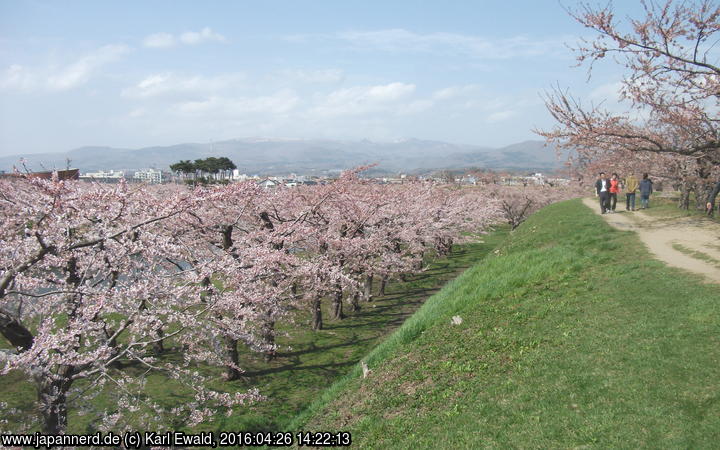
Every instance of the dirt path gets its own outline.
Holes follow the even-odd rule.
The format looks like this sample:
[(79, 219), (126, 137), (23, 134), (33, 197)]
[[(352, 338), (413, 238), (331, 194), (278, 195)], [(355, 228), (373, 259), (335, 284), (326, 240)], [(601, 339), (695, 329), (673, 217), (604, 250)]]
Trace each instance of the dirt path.
[[(720, 283), (720, 225), (700, 217), (696, 218), (687, 218), (653, 217), (641, 211), (629, 212), (623, 209), (603, 216), (610, 225), (618, 229), (637, 232), (641, 240), (657, 258), (669, 265), (703, 275), (710, 281)], [(600, 207), (597, 198), (584, 198), (583, 203), (600, 215)]]

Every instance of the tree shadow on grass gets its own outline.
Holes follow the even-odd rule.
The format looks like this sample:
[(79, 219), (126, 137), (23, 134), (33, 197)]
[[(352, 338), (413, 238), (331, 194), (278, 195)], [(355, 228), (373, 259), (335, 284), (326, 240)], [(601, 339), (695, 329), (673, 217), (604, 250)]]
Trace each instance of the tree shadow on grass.
[(291, 363), (280, 366), (252, 371), (247, 371), (243, 373), (243, 377), (251, 378), (265, 375), (289, 371), (310, 371), (317, 370), (330, 371), (336, 374), (340, 371), (332, 369), (339, 369), (351, 366), (357, 363), (360, 360), (358, 359), (349, 360), (335, 363), (310, 365), (303, 365), (300, 363)]
[(351, 323), (325, 326), (325, 330), (337, 330), (372, 327), (379, 330), (388, 325), (394, 325), (403, 322), (405, 318), (409, 317), (413, 313), (399, 313), (397, 314), (388, 314), (383, 317), (391, 317), (396, 316), (396, 319), (388, 320), (367, 321), (362, 323)]
[(352, 347), (358, 344), (374, 340), (376, 337), (369, 337), (362, 339), (354, 339), (333, 345), (320, 346), (316, 346), (314, 342), (310, 342), (307, 347), (301, 350), (286, 352), (277, 352), (277, 358), (289, 358), (307, 354), (310, 353), (321, 352), (344, 347)]

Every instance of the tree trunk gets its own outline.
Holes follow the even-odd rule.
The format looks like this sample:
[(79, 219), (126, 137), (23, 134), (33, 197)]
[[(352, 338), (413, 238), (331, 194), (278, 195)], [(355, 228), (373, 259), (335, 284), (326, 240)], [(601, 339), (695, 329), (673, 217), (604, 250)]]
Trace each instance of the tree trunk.
[(53, 380), (46, 378), (37, 381), (37, 388), (40, 417), (42, 424), (42, 432), (45, 434), (64, 434), (67, 427), (67, 394), (73, 382), (71, 378), (75, 369), (71, 366), (64, 366)]
[(229, 225), (226, 225), (222, 227), (222, 231), (221, 231), (223, 239), (223, 243), (222, 245), (224, 250), (228, 250), (233, 244), (232, 234), (233, 232), (233, 227)]
[(345, 318), (343, 311), (343, 307), (342, 303), (343, 295), (342, 287), (338, 284), (336, 287), (335, 292), (332, 303), (333, 319), (341, 320)]
[(680, 197), (678, 205), (678, 208), (688, 210), (689, 208), (689, 199), (690, 191), (686, 182), (683, 182), (681, 185)]
[[(117, 342), (117, 337), (109, 338), (114, 335), (114, 331), (112, 328), (108, 333), (106, 330), (106, 336), (109, 340), (107, 342), (108, 347), (112, 350), (112, 354), (111, 358), (115, 358), (118, 354), (119, 350)], [(112, 362), (109, 366), (115, 369), (122, 369), (122, 363), (120, 359), (119, 359)]]
[(241, 372), (237, 368), (238, 364), (239, 366), (238, 350), (237, 348), (238, 340), (227, 336), (225, 337), (226, 355), (232, 364), (232, 366), (227, 364), (224, 378), (228, 381), (236, 380), (240, 378)]
[(415, 266), (415, 270), (419, 270), (418, 271), (422, 270), (423, 266), (424, 258), (424, 251), (422, 251), (419, 256), (419, 258), (416, 265)]
[(211, 281), (209, 277), (205, 276), (201, 282), (201, 286), (206, 289), (203, 289), (200, 294), (200, 298), (201, 302), (206, 303), (207, 299), (212, 293), (211, 285)]
[(710, 178), (716, 165), (715, 163), (706, 157), (702, 157), (697, 160), (698, 168), (696, 172), (698, 178), (694, 184), (694, 188), (696, 196), (696, 210), (705, 211), (707, 200), (714, 186)]
[(439, 257), (444, 257), (445, 255), (445, 248), (443, 240), (441, 237), (437, 237), (436, 239), (435, 237), (435, 249), (438, 256)]
[(440, 237), (436, 243), (436, 248), (439, 256), (444, 257), (451, 255), (453, 242), (452, 238)]
[(385, 290), (388, 278), (388, 274), (386, 274), (382, 276), (378, 292), (378, 296), (385, 296)]
[(364, 282), (364, 286), (363, 296), (365, 301), (367, 302), (371, 302), (372, 300), (372, 289), (373, 275), (371, 272), (370, 274), (366, 274)]
[(164, 335), (162, 328), (158, 328), (156, 331), (156, 335), (159, 339), (152, 344), (153, 351), (155, 355), (159, 355), (163, 353), (165, 351), (164, 346), (164, 339), (162, 339)]
[(696, 186), (696, 209), (703, 211), (706, 209), (706, 204), (714, 185), (706, 183), (700, 182)]
[(361, 295), (359, 291), (357, 291), (353, 293), (353, 295), (349, 298), (351, 298), (350, 303), (351, 310), (352, 312), (356, 312), (360, 310), (361, 308), (359, 303), (360, 295)]
[[(264, 323), (262, 329), (262, 336), (264, 343), (271, 346), (275, 346), (275, 332), (274, 334), (275, 321), (271, 317), (270, 310), (267, 314), (268, 317)], [(276, 358), (276, 351), (273, 349), (265, 351), (265, 360), (268, 362)]]
[(313, 330), (319, 330), (323, 329), (322, 311), (321, 304), (321, 300), (322, 300), (320, 296), (316, 296), (312, 303), (313, 321)]

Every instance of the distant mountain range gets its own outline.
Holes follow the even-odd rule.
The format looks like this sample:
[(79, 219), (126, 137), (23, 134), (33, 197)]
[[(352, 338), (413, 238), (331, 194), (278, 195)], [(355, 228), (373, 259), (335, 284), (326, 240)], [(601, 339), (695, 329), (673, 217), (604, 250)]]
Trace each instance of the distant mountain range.
[(555, 147), (545, 146), (544, 141), (527, 141), (496, 149), (478, 146), (453, 144), (447, 142), (411, 139), (392, 142), (321, 140), (245, 139), (237, 139), (206, 144), (188, 143), (169, 146), (129, 149), (106, 147), (84, 147), (66, 152), (17, 155), (0, 157), (0, 170), (10, 170), (23, 157), (31, 170), (50, 170), (56, 168), (65, 168), (69, 158), (71, 167), (79, 168), (81, 172), (112, 169), (121, 170), (132, 170), (150, 167), (167, 170), (169, 165), (181, 160), (192, 160), (215, 156), (225, 156), (231, 159), (242, 172), (250, 174), (277, 175), (292, 173), (308, 175), (325, 173), (371, 163), (378, 163), (375, 173), (387, 172), (420, 173), (443, 169), (460, 169), (472, 167), (511, 170), (532, 170), (547, 171), (559, 168), (564, 160), (557, 159)]

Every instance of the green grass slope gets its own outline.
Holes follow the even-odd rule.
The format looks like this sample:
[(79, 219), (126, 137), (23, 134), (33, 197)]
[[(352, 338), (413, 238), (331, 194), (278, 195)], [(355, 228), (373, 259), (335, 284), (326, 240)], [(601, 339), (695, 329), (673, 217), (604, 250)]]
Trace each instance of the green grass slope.
[[(710, 448), (720, 443), (720, 291), (717, 285), (704, 284), (694, 276), (653, 261), (633, 233), (613, 230), (577, 200), (552, 205), (534, 215), (495, 253), (462, 274), (429, 300), (405, 324), (365, 358), (372, 371), (364, 380), (359, 367), (326, 391), (323, 397), (293, 423), (294, 429), (352, 432), (353, 447), (380, 448), (474, 448), (493, 447), (574, 448), (641, 447), (664, 448)], [(453, 315), (462, 316), (462, 325), (451, 325)]]

